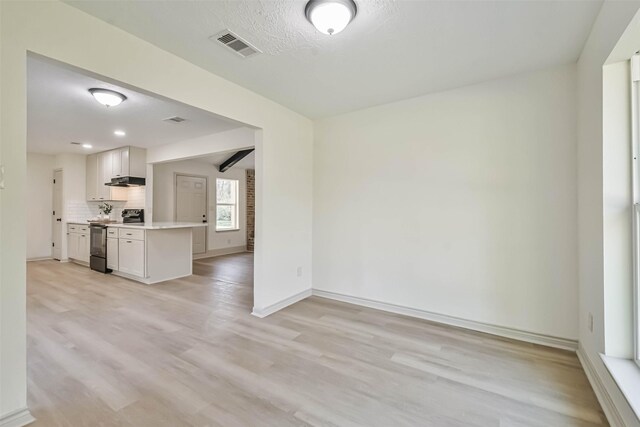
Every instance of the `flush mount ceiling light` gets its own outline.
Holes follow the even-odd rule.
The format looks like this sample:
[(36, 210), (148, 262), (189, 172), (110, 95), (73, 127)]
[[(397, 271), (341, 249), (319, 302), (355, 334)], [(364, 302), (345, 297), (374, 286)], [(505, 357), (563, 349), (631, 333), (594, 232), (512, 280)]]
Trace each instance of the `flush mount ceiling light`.
[(308, 20), (315, 26), (318, 31), (328, 35), (333, 35), (342, 31), (353, 19), (356, 15), (357, 11), (357, 6), (353, 0), (310, 0), (305, 7), (305, 14)]
[(115, 130), (114, 133), (114, 135), (121, 137), (125, 136), (126, 134), (126, 132), (122, 130)]
[(88, 149), (92, 148), (92, 145), (87, 143), (86, 143), (82, 144), (82, 146), (83, 148)]
[(118, 92), (106, 89), (96, 88), (92, 88), (88, 90), (94, 97), (98, 102), (108, 107), (117, 106), (128, 98), (126, 96)]

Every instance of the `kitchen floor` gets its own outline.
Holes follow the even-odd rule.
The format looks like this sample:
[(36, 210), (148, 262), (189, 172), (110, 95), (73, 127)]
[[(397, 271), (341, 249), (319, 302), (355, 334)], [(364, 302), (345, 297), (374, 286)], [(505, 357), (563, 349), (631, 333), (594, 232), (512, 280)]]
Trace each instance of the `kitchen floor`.
[(28, 262), (28, 373), (29, 407), (37, 420), (33, 426), (156, 426), (419, 426), (597, 426), (608, 425), (574, 353), (513, 341), (314, 297), (301, 302), (261, 320), (250, 315), (252, 300), (253, 254), (246, 253), (194, 261), (194, 276), (148, 286), (110, 275), (103, 275), (74, 264), (48, 261)]

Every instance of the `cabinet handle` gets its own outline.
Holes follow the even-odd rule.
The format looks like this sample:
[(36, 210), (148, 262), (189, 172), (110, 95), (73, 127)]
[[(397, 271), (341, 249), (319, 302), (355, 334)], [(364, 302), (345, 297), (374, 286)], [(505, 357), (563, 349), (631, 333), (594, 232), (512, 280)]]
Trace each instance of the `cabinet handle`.
[(132, 241), (125, 241), (128, 243), (132, 243)]

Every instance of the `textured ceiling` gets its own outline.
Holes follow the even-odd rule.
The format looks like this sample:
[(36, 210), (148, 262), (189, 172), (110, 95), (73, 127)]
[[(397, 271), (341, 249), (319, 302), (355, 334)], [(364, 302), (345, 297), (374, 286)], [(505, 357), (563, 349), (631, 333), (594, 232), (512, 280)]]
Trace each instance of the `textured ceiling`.
[[(219, 1), (67, 1), (71, 5), (117, 26), (189, 61), (278, 102), (311, 118), (322, 117), (531, 70), (577, 61), (601, 5), (601, 0), (565, 1), (423, 1), (357, 0), (358, 13), (354, 21), (340, 34), (333, 36), (320, 35), (304, 18), (305, 0), (228, 0)], [(227, 28), (262, 50), (264, 54), (243, 59), (208, 38)]]
[[(97, 152), (126, 145), (131, 145), (145, 148), (194, 138), (237, 128), (243, 125), (190, 106), (145, 94), (128, 87), (65, 67), (51, 61), (29, 56), (27, 63), (27, 115), (28, 123), (27, 142), (29, 151), (52, 154), (67, 153), (85, 153)], [(95, 101), (87, 90), (93, 87), (108, 88), (124, 94), (129, 98), (119, 106), (107, 108)], [(173, 116), (183, 117), (187, 121), (180, 123), (166, 122), (162, 120)], [(76, 145), (70, 145), (71, 141), (92, 144), (94, 149), (88, 150)], [(112, 134), (117, 128), (128, 133), (124, 138)]]

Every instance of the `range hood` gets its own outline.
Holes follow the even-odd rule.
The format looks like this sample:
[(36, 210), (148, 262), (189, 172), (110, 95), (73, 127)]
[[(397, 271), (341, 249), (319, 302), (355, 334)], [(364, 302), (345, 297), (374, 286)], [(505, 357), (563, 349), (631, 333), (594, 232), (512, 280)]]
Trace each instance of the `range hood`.
[(145, 178), (137, 177), (125, 176), (127, 177), (122, 177), (112, 178), (110, 182), (105, 183), (106, 186), (123, 187), (130, 187), (145, 186)]

